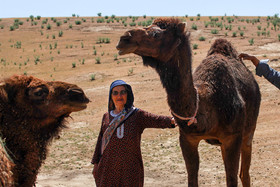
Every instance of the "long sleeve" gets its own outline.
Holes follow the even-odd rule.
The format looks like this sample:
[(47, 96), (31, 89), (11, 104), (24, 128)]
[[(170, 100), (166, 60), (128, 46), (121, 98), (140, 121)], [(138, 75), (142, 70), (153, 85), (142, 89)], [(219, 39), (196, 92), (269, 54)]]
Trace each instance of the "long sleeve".
[(257, 67), (256, 68), (256, 74), (261, 77), (262, 76), (264, 77), (271, 83), (279, 89), (280, 89), (280, 72), (277, 71), (272, 68), (267, 64), (268, 60), (260, 60), (260, 61)]
[(157, 115), (141, 110), (139, 110), (136, 115), (139, 115), (139, 118), (137, 118), (143, 129), (144, 130), (146, 128), (173, 128), (176, 126), (173, 124), (171, 124), (171, 117), (159, 115)]

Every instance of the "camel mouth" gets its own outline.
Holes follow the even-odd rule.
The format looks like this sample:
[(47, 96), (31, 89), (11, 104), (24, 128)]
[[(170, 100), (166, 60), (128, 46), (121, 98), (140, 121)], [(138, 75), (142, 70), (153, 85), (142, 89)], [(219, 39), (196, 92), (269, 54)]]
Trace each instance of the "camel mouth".
[(132, 48), (134, 49), (124, 49), (116, 48), (118, 49), (118, 53), (119, 55), (123, 55), (131, 53), (134, 53), (136, 51), (137, 47)]

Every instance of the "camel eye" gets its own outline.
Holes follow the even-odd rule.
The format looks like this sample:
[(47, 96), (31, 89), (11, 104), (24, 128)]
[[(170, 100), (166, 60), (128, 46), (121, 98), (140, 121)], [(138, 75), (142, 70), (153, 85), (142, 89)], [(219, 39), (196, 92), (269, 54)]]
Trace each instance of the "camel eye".
[(153, 35), (154, 38), (159, 38), (160, 37), (160, 33), (158, 32), (154, 32)]
[(129, 36), (123, 36), (122, 38), (121, 36), (121, 41), (125, 42), (129, 42), (131, 37)]
[(46, 87), (36, 87), (38, 88), (30, 89), (28, 93), (30, 97), (31, 100), (36, 101), (42, 101), (48, 96), (49, 92), (48, 88)]
[(42, 96), (44, 94), (44, 90), (40, 90), (36, 92), (34, 92), (35, 97), (36, 96)]

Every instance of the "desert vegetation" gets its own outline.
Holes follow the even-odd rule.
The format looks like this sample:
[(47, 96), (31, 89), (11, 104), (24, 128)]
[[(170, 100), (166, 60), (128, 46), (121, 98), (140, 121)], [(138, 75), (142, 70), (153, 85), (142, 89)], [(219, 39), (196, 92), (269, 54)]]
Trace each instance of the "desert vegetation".
[[(87, 176), (84, 186), (92, 185), (91, 166), (90, 161), (99, 131), (102, 115), (107, 109), (107, 98), (108, 87), (113, 80), (122, 79), (132, 84), (135, 94), (135, 105), (145, 110), (159, 114), (170, 115), (169, 109), (167, 105), (165, 92), (156, 73), (143, 65), (141, 58), (133, 54), (122, 56), (117, 55), (116, 46), (120, 36), (127, 30), (135, 28), (148, 26), (157, 17), (151, 17), (147, 15), (122, 17), (115, 15), (105, 15), (101, 13), (91, 17), (81, 17), (76, 14), (65, 17), (43, 17), (35, 15), (24, 18), (0, 18), (0, 78), (8, 77), (15, 74), (32, 75), (45, 80), (57, 80), (70, 82), (78, 85), (83, 88), (92, 102), (88, 105), (88, 109), (72, 115), (73, 120), (69, 120), (69, 128), (62, 132), (60, 139), (56, 139), (51, 146), (49, 156), (39, 172), (37, 187), (46, 182), (58, 182), (51, 185), (56, 186), (62, 183), (66, 186), (70, 175), (78, 177), (81, 173)], [(193, 70), (205, 58), (208, 50), (215, 39), (223, 38), (232, 42), (238, 52), (245, 52), (257, 55), (261, 58), (270, 58), (272, 67), (280, 71), (280, 50), (280, 20), (278, 14), (264, 17), (243, 17), (234, 15), (214, 17), (197, 14), (197, 16), (184, 15), (178, 18), (187, 23), (187, 28), (190, 33), (190, 40), (193, 51)], [(253, 186), (276, 186), (280, 183), (279, 176), (279, 137), (277, 136), (279, 123), (279, 92), (261, 78), (256, 77), (260, 86), (263, 100), (253, 144), (253, 159), (250, 173)], [(186, 171), (178, 140), (178, 129), (172, 130), (146, 130), (143, 135), (142, 147), (143, 159), (145, 167), (145, 186), (161, 185), (166, 186), (186, 186)], [(220, 150), (203, 142), (199, 146), (199, 151), (201, 155), (201, 163), (199, 175), (200, 186), (225, 186), (224, 170)], [(246, 66), (254, 73), (254, 68), (251, 63), (245, 61)], [(81, 24), (76, 24), (77, 20)]]

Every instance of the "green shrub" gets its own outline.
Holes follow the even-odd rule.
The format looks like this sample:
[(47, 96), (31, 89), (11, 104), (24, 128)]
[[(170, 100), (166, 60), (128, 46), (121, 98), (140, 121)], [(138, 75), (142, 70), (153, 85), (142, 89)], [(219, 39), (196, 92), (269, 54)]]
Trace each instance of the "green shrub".
[(252, 45), (254, 44), (254, 39), (253, 38), (249, 40), (249, 44)]
[(200, 38), (199, 36), (199, 41), (205, 41), (206, 40), (205, 37), (201, 36)]
[(14, 26), (10, 26), (10, 31), (14, 31), (15, 30)]
[(197, 25), (196, 25), (193, 23), (191, 27), (193, 30), (197, 30)]
[(198, 49), (198, 44), (193, 44), (193, 49), (195, 49), (193, 50)]
[(92, 81), (96, 79), (95, 76), (96, 78), (96, 74), (91, 74), (91, 79), (90, 80)]
[(114, 61), (118, 60), (118, 55), (116, 54), (114, 54)]
[(61, 37), (63, 36), (63, 32), (64, 31), (60, 30), (58, 36)]
[(237, 35), (236, 31), (235, 33), (234, 31), (232, 34), (232, 37), (236, 37)]
[(78, 20), (76, 21), (75, 22), (76, 25), (81, 25), (83, 23), (79, 20)]
[(240, 33), (241, 38), (242, 37), (244, 36), (244, 32), (242, 30)]
[(136, 26), (136, 23), (134, 22), (132, 22), (129, 24), (131, 27)]
[(100, 57), (98, 57), (94, 60), (96, 60), (96, 64), (101, 64), (101, 60)]
[(46, 30), (51, 30), (51, 25), (49, 23), (46, 28), (48, 29)]
[(220, 32), (216, 29), (212, 29), (211, 32), (211, 34), (218, 34)]
[(72, 68), (75, 68), (76, 67), (76, 63), (74, 61), (72, 64)]
[(14, 46), (15, 48), (20, 49), (21, 47), (21, 42), (19, 41), (18, 40)]

